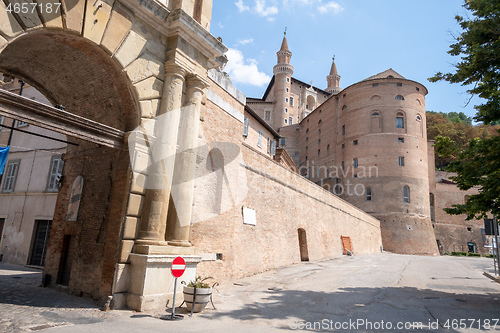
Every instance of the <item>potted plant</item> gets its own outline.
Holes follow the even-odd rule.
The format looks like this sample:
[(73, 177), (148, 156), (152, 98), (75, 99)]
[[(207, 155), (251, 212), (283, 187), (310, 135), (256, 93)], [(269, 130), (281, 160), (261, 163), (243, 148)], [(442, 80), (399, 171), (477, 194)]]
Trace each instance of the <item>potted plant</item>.
[[(207, 283), (205, 281), (213, 277), (207, 277), (203, 278), (199, 276), (192, 281), (188, 283), (188, 285), (183, 287), (184, 299), (188, 311), (197, 312), (201, 312), (209, 302), (211, 298), (212, 292), (212, 287)], [(192, 307), (194, 303), (194, 308)]]

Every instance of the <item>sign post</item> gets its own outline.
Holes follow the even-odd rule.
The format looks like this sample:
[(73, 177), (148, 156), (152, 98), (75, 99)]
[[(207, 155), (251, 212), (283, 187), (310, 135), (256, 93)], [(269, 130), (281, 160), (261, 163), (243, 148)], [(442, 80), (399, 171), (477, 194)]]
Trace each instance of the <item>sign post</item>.
[(172, 312), (171, 316), (166, 315), (161, 317), (161, 319), (168, 320), (179, 320), (183, 319), (183, 315), (175, 315), (175, 307), (176, 295), (177, 279), (182, 276), (185, 271), (186, 267), (186, 265), (185, 260), (181, 257), (179, 256), (174, 259), (171, 266), (171, 272), (174, 278), (175, 278), (174, 283), (174, 290), (173, 301)]

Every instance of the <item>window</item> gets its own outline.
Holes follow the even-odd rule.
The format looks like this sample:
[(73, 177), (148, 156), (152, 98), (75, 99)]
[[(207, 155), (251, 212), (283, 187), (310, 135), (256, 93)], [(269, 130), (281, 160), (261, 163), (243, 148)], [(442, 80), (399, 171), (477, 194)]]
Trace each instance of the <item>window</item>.
[(421, 116), (419, 115), (417, 115), (416, 118), (417, 121), (421, 121)]
[(267, 153), (270, 154), (271, 152), (271, 142), (270, 138), (267, 138)]
[(404, 143), (404, 138), (400, 137), (399, 139), (398, 137), (398, 142), (400, 143)]
[(410, 203), (410, 189), (406, 184), (403, 189), (403, 198), (405, 203)]
[(60, 179), (62, 175), (63, 166), (64, 162), (61, 157), (62, 156), (55, 156), (53, 157), (52, 157), (48, 176), (47, 185), (47, 191), (52, 192), (56, 192), (58, 189), (58, 184)]
[(290, 106), (293, 106), (293, 97), (290, 97)]
[(419, 89), (420, 88), (416, 87), (416, 91), (419, 91)]
[(288, 113), (288, 108), (285, 108), (285, 113)]
[(318, 132), (318, 134), (321, 134), (321, 129), (319, 129)]
[(308, 142), (308, 137), (306, 137), (306, 142)]
[(289, 88), (286, 88), (286, 92), (288, 93), (289, 92)]
[(372, 201), (372, 192), (371, 188), (367, 187), (365, 190), (365, 200), (368, 201)]
[(271, 116), (271, 111), (265, 111), (265, 120), (268, 121), (270, 120)]
[(293, 117), (289, 117), (289, 125), (292, 125), (293, 123)]
[(353, 167), (356, 168), (358, 167), (358, 160), (359, 159), (355, 158), (353, 160)]
[(295, 157), (299, 157), (299, 153), (297, 151), (295, 154)]
[(16, 123), (16, 127), (21, 127), (28, 126), (28, 123), (21, 121), (17, 121)]
[(290, 82), (290, 78), (288, 77), (286, 78), (286, 82), (290, 83), (288, 82)]
[(283, 137), (282, 136), (280, 144), (281, 146), (285, 146), (286, 144), (286, 139), (287, 138)]
[(353, 140), (353, 145), (358, 145), (358, 140)]
[(249, 120), (250, 119), (246, 118), (244, 120), (243, 132), (243, 136), (247, 137), (248, 136)]
[(320, 155), (320, 149), (318, 149), (318, 155)]
[(399, 87), (402, 87), (402, 83), (397, 83), (398, 88)]
[(373, 112), (372, 115), (372, 117), (375, 117), (380, 115), (380, 113), (378, 112)]
[(404, 116), (402, 112), (398, 112), (397, 114), (396, 121), (396, 127), (399, 128), (404, 128)]
[(344, 169), (344, 161), (341, 162), (341, 167), (344, 172), (345, 167)]
[(327, 147), (327, 150), (330, 150), (330, 145), (328, 143)]
[(308, 152), (308, 146), (305, 147), (306, 153)]
[(372, 87), (377, 87), (378, 85), (378, 83), (374, 83), (373, 85), (372, 83)]
[(321, 118), (318, 122), (318, 124), (321, 124), (322, 122)]
[(262, 147), (262, 131), (259, 130), (258, 133), (258, 144), (257, 142), (258, 147)]
[(289, 99), (287, 98), (285, 98), (285, 102), (288, 103), (289, 101)]
[(342, 149), (345, 149), (345, 144), (342, 144)]
[(321, 142), (321, 139), (318, 139), (318, 146)]
[(346, 96), (346, 94), (343, 94), (343, 98), (347, 97)]
[(397, 100), (404, 100), (404, 97), (402, 95), (398, 95), (394, 98)]
[(399, 157), (399, 166), (404, 166), (404, 157)]
[(345, 125), (343, 125), (342, 128), (342, 135), (345, 136)]
[(286, 125), (287, 123), (287, 119), (285, 117), (284, 122)]
[(342, 111), (345, 111), (343, 110), (347, 109), (347, 105), (345, 105), (342, 107)]
[(13, 161), (9, 161), (7, 165), (5, 173), (5, 177), (2, 191), (5, 192), (13, 192), (14, 190), (17, 177), (19, 169), (20, 161), (21, 160), (15, 160)]
[(429, 194), (430, 204), (430, 213), (431, 221), (435, 221), (435, 217), (434, 204), (434, 194), (432, 193)]
[(309, 133), (309, 128), (307, 128), (306, 131), (306, 133)]

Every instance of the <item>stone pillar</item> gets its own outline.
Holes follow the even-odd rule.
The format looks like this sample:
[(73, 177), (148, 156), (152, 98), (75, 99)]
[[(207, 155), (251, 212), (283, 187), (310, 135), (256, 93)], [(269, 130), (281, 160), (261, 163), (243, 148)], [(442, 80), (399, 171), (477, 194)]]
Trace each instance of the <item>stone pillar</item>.
[(165, 64), (165, 78), (161, 103), (159, 114), (156, 121), (156, 137), (150, 148), (151, 156), (151, 165), (148, 171), (145, 199), (141, 219), (141, 223), (138, 236), (136, 243), (143, 245), (168, 245), (165, 241), (165, 234), (174, 165), (182, 101), (182, 94), (186, 71), (179, 66)]
[(169, 245), (187, 247), (191, 246), (189, 241), (194, 193), (196, 160), (196, 149), (198, 145), (198, 138), (200, 119), (201, 102), (203, 94), (203, 90), (207, 84), (199, 77), (194, 75), (187, 78), (186, 83), (186, 96), (181, 118), (178, 142), (178, 152), (176, 156), (174, 173), (171, 206), (169, 211), (166, 235), (166, 239)]

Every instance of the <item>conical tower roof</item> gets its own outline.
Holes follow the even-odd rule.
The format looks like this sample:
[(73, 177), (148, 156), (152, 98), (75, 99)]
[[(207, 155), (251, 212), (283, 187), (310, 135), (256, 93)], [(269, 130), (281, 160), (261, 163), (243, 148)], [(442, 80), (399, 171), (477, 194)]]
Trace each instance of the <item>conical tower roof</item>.
[(332, 62), (330, 73), (329, 75), (331, 76), (335, 76), (338, 75), (338, 74), (337, 70), (336, 65), (333, 57)]
[(285, 36), (284, 35), (283, 40), (281, 46), (280, 51), (284, 51), (289, 52), (289, 49), (286, 37), (286, 33)]

